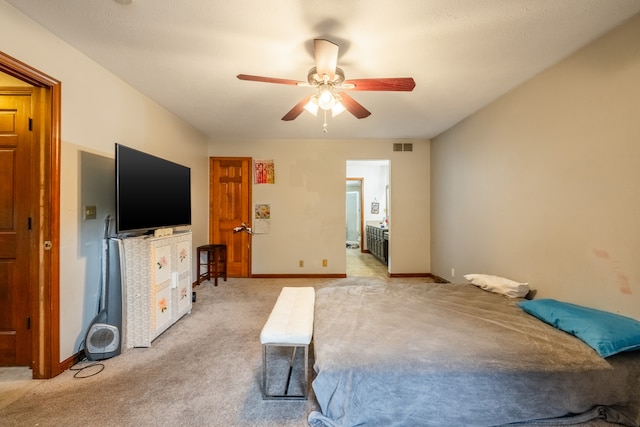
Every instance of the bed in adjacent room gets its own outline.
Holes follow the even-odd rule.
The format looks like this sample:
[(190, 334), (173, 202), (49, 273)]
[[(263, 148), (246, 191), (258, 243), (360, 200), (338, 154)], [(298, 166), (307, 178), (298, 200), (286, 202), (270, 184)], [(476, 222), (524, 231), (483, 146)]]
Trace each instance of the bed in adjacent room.
[(318, 290), (316, 296), (314, 339), (316, 376), (312, 385), (321, 410), (308, 415), (311, 426), (493, 426), (514, 423), (525, 425), (559, 425), (601, 419), (626, 425), (638, 425), (640, 421), (640, 351), (629, 351), (604, 358), (582, 341), (524, 312), (518, 304), (522, 300), (488, 292), (470, 284), (433, 284), (429, 283), (331, 287)]

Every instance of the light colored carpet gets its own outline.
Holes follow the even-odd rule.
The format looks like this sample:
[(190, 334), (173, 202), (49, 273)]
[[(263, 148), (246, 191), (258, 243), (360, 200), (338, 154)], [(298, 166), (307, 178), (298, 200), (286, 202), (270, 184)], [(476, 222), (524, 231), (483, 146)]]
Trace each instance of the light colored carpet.
[[(75, 371), (67, 371), (50, 380), (30, 380), (30, 371), (23, 368), (0, 368), (0, 426), (239, 426), (307, 426), (307, 414), (318, 407), (312, 392), (308, 401), (264, 401), (261, 395), (262, 355), (259, 334), (283, 286), (312, 286), (316, 288), (361, 283), (392, 282), (385, 274), (387, 267), (379, 263), (368, 269), (363, 266), (373, 256), (359, 253), (349, 263), (355, 268), (347, 279), (245, 279), (229, 278), (227, 282), (219, 280), (219, 287), (207, 282), (196, 288), (197, 300), (191, 312), (155, 340), (149, 348), (131, 349), (116, 357), (103, 361), (104, 370), (88, 378), (74, 378)], [(291, 392), (299, 390), (302, 371), (295, 371)], [(89, 368), (79, 374), (86, 375), (97, 372), (97, 368)], [(415, 278), (420, 282), (429, 282), (428, 278)], [(90, 362), (83, 362), (75, 367), (87, 366)], [(287, 378), (280, 375), (272, 378)]]

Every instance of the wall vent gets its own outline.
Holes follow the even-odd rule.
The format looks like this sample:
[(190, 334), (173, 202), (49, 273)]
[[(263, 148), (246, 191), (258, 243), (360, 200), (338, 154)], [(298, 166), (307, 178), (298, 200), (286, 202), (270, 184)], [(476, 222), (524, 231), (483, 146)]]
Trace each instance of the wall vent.
[(393, 151), (396, 152), (409, 151), (413, 151), (413, 144), (411, 143), (394, 143), (393, 146)]

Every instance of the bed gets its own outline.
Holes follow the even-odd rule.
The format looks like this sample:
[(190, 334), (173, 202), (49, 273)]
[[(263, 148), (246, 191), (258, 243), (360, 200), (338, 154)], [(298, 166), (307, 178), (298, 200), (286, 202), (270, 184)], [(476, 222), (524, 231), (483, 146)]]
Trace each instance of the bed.
[(470, 284), (382, 284), (328, 287), (317, 291), (314, 324), (315, 378), (312, 385), (320, 410), (311, 412), (307, 420), (313, 427), (364, 426), (490, 426), (511, 424), (522, 425), (569, 425), (599, 419), (631, 426), (640, 425), (640, 352), (634, 351), (603, 358), (580, 340), (554, 328), (523, 311), (517, 304), (519, 300), (488, 292)]

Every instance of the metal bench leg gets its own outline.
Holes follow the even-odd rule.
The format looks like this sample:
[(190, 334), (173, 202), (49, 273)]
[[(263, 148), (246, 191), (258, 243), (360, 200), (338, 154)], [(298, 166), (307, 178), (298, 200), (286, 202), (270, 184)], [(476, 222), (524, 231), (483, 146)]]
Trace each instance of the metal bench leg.
[(304, 345), (305, 358), (304, 362), (305, 378), (304, 386), (302, 395), (289, 395), (289, 389), (290, 383), (292, 376), (296, 352), (297, 348), (302, 346), (291, 345), (293, 348), (289, 366), (288, 375), (286, 384), (284, 394), (280, 395), (271, 394), (267, 393), (267, 344), (263, 344), (263, 364), (262, 395), (263, 399), (277, 399), (300, 400), (305, 400), (308, 398), (309, 374), (308, 345)]
[(288, 393), (290, 382), (292, 376), (293, 368), (297, 346), (293, 346), (292, 354), (289, 365), (289, 370), (284, 394), (288, 396)]
[(267, 345), (262, 345), (263, 350), (262, 359), (263, 372), (262, 391), (262, 396), (264, 400), (267, 396), (267, 392), (266, 388), (267, 386), (266, 379), (267, 373), (266, 375), (267, 369), (267, 359), (266, 355), (267, 351)]
[(307, 399), (308, 395), (309, 385), (309, 345), (305, 345), (304, 347), (305, 355), (304, 368), (305, 366), (305, 381), (303, 393), (304, 398)]

